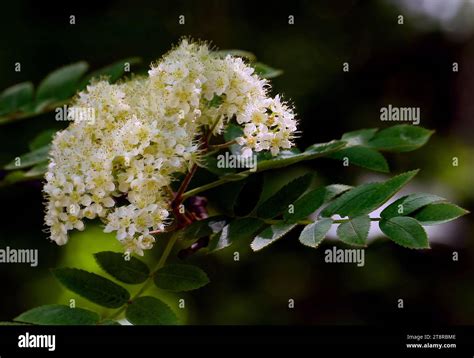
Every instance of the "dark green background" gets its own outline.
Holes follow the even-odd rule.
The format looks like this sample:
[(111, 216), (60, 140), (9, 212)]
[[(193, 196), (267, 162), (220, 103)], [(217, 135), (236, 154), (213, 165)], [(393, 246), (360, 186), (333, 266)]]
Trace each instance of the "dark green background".
[[(47, 73), (65, 64), (85, 60), (95, 69), (125, 57), (136, 56), (143, 58), (143, 67), (135, 66), (131, 71), (143, 71), (150, 61), (157, 59), (183, 36), (211, 41), (216, 47), (248, 50), (256, 54), (259, 60), (284, 70), (284, 74), (273, 81), (274, 93), (282, 93), (294, 103), (300, 122), (301, 136), (298, 140), (299, 147), (340, 137), (343, 132), (366, 127), (388, 126), (379, 120), (380, 107), (389, 104), (421, 108), (421, 126), (437, 130), (428, 145), (415, 153), (388, 156), (393, 172), (422, 168), (416, 184), (422, 189), (435, 187), (451, 200), (470, 210), (474, 196), (472, 161), (474, 153), (473, 143), (474, 39), (471, 33), (460, 34), (444, 32), (435, 24), (424, 24), (424, 18), (415, 17), (388, 1), (296, 1), (280, 2), (182, 1), (136, 1), (104, 1), (53, 4), (35, 1), (11, 1), (3, 4), (0, 16), (0, 89), (28, 80), (38, 83)], [(451, 226), (445, 237), (446, 244), (433, 244), (433, 250), (420, 252), (404, 249), (387, 241), (376, 241), (366, 252), (366, 266), (362, 267), (324, 264), (324, 250), (334, 245), (331, 241), (314, 251), (297, 243), (297, 232), (260, 253), (250, 253), (246, 243), (216, 255), (195, 258), (209, 273), (212, 283), (199, 291), (181, 296), (164, 296), (175, 307), (177, 298), (186, 297), (188, 309), (181, 314), (187, 323), (209, 324), (341, 324), (474, 323), (474, 264), (473, 219), (470, 215)], [(75, 296), (62, 290), (47, 270), (55, 266), (73, 265), (99, 272), (89, 254), (105, 248), (119, 249), (113, 238), (103, 235), (95, 228), (73, 237), (70, 244), (62, 248), (48, 242), (43, 225), (43, 209), (40, 182), (31, 182), (0, 189), (1, 215), (0, 246), (40, 248), (40, 265), (37, 269), (22, 265), (0, 264), (0, 320), (9, 320), (24, 310), (45, 303), (66, 303)], [(62, 127), (52, 113), (0, 127), (0, 165), (26, 151), (30, 140), (42, 129)], [(366, 171), (356, 168), (344, 168), (339, 161), (320, 160), (312, 163), (320, 182), (354, 184)], [(455, 263), (450, 259), (454, 249), (459, 252), (460, 261)], [(232, 252), (240, 250), (241, 262), (232, 261)], [(290, 297), (297, 301), (294, 310), (286, 307)], [(405, 14), (405, 25), (397, 25), (398, 14)], [(460, 167), (452, 168), (452, 156), (459, 157)], [(342, 62), (350, 63), (350, 73), (342, 72)], [(459, 62), (460, 72), (452, 73), (452, 62)], [(397, 309), (398, 298), (405, 299), (405, 309)], [(178, 15), (185, 15), (186, 25), (178, 25)], [(22, 72), (14, 72), (14, 62), (21, 62)], [(288, 25), (288, 15), (295, 15), (295, 25)], [(76, 25), (69, 25), (70, 14), (76, 15)], [(153, 254), (159, 254), (159, 244)]]

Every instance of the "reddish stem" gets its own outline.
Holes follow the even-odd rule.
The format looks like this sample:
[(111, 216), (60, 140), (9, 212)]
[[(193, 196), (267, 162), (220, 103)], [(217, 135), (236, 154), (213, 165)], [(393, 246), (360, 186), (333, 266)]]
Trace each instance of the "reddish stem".
[[(177, 228), (179, 229), (184, 227), (192, 223), (192, 220), (186, 215), (186, 211), (184, 214), (180, 212), (180, 207), (183, 201), (183, 195), (189, 185), (192, 178), (196, 172), (198, 167), (195, 163), (186, 175), (181, 184), (171, 203), (171, 207), (174, 214), (177, 220)], [(212, 132), (214, 128), (211, 128), (206, 134), (203, 139), (203, 148), (208, 150), (209, 146), (209, 142)]]

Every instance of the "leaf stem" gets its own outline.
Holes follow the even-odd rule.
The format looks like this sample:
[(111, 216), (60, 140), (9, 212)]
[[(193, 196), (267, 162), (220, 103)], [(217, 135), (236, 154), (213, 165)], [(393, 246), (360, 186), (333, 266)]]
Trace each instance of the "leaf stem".
[[(340, 219), (336, 220), (333, 220), (333, 223), (342, 223), (350, 221), (352, 219)], [(371, 221), (379, 221), (382, 219), (380, 218), (370, 218)]]
[(186, 192), (182, 195), (183, 199), (184, 200), (190, 197), (197, 195), (197, 194), (211, 189), (222, 185), (232, 181), (238, 181), (243, 179), (250, 175), (246, 173), (249, 171), (244, 171), (237, 174), (240, 174), (238, 175), (233, 175), (235, 174), (225, 176), (215, 181), (201, 186), (193, 189)]

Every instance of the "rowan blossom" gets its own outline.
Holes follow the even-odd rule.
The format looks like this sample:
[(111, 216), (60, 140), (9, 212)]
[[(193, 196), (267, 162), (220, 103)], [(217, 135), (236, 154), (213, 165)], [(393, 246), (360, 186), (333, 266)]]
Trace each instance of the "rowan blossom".
[[(51, 240), (61, 245), (68, 242), (68, 230), (84, 230), (84, 219), (99, 218), (105, 225), (104, 232), (115, 232), (125, 251), (140, 254), (153, 246), (154, 239), (149, 232), (164, 229), (170, 221), (170, 191), (166, 189), (179, 173), (185, 174), (199, 159), (199, 137), (212, 127), (215, 135), (221, 133), (232, 120), (243, 127), (243, 136), (236, 139), (244, 157), (256, 152), (269, 150), (274, 156), (282, 149), (290, 148), (297, 123), (292, 108), (278, 97), (269, 97), (269, 82), (254, 73), (254, 69), (240, 58), (230, 56), (220, 57), (205, 44), (183, 41), (151, 67), (147, 76), (135, 77), (121, 83), (109, 84), (105, 79), (94, 82), (76, 96), (69, 111), (69, 117), (73, 122), (64, 130), (57, 133), (53, 141), (44, 190), (47, 201), (45, 223), (49, 227)], [(94, 120), (84, 120), (81, 109), (94, 113)]]

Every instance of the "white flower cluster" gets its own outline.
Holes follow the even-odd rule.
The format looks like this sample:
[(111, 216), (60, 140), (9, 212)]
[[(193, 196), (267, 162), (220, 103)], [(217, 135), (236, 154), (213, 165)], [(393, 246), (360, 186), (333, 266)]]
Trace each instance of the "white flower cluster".
[(155, 238), (149, 232), (164, 229), (168, 221), (172, 193), (168, 188), (176, 173), (186, 173), (199, 158), (199, 139), (205, 131), (214, 128), (214, 134), (221, 132), (233, 118), (243, 126), (244, 136), (237, 139), (245, 155), (251, 155), (253, 151), (269, 150), (275, 155), (283, 148), (290, 148), (292, 136), (297, 127), (293, 111), (278, 97), (268, 97), (268, 82), (254, 74), (254, 70), (240, 58), (229, 56), (223, 58), (210, 51), (207, 45), (183, 41), (152, 67), (148, 76), (133, 78), (123, 83), (111, 84), (102, 80), (89, 85), (86, 91), (78, 93), (72, 108), (92, 108), (95, 114), (94, 122), (73, 118), (80, 111), (71, 110), (70, 115), (74, 122), (54, 137), (44, 191), (48, 200), (45, 220), (50, 229), (51, 239), (61, 245), (68, 241), (68, 230), (84, 228), (83, 219), (100, 218), (105, 225), (105, 232), (116, 232), (117, 238), (124, 246), (125, 251), (142, 255), (144, 250), (152, 247)]

